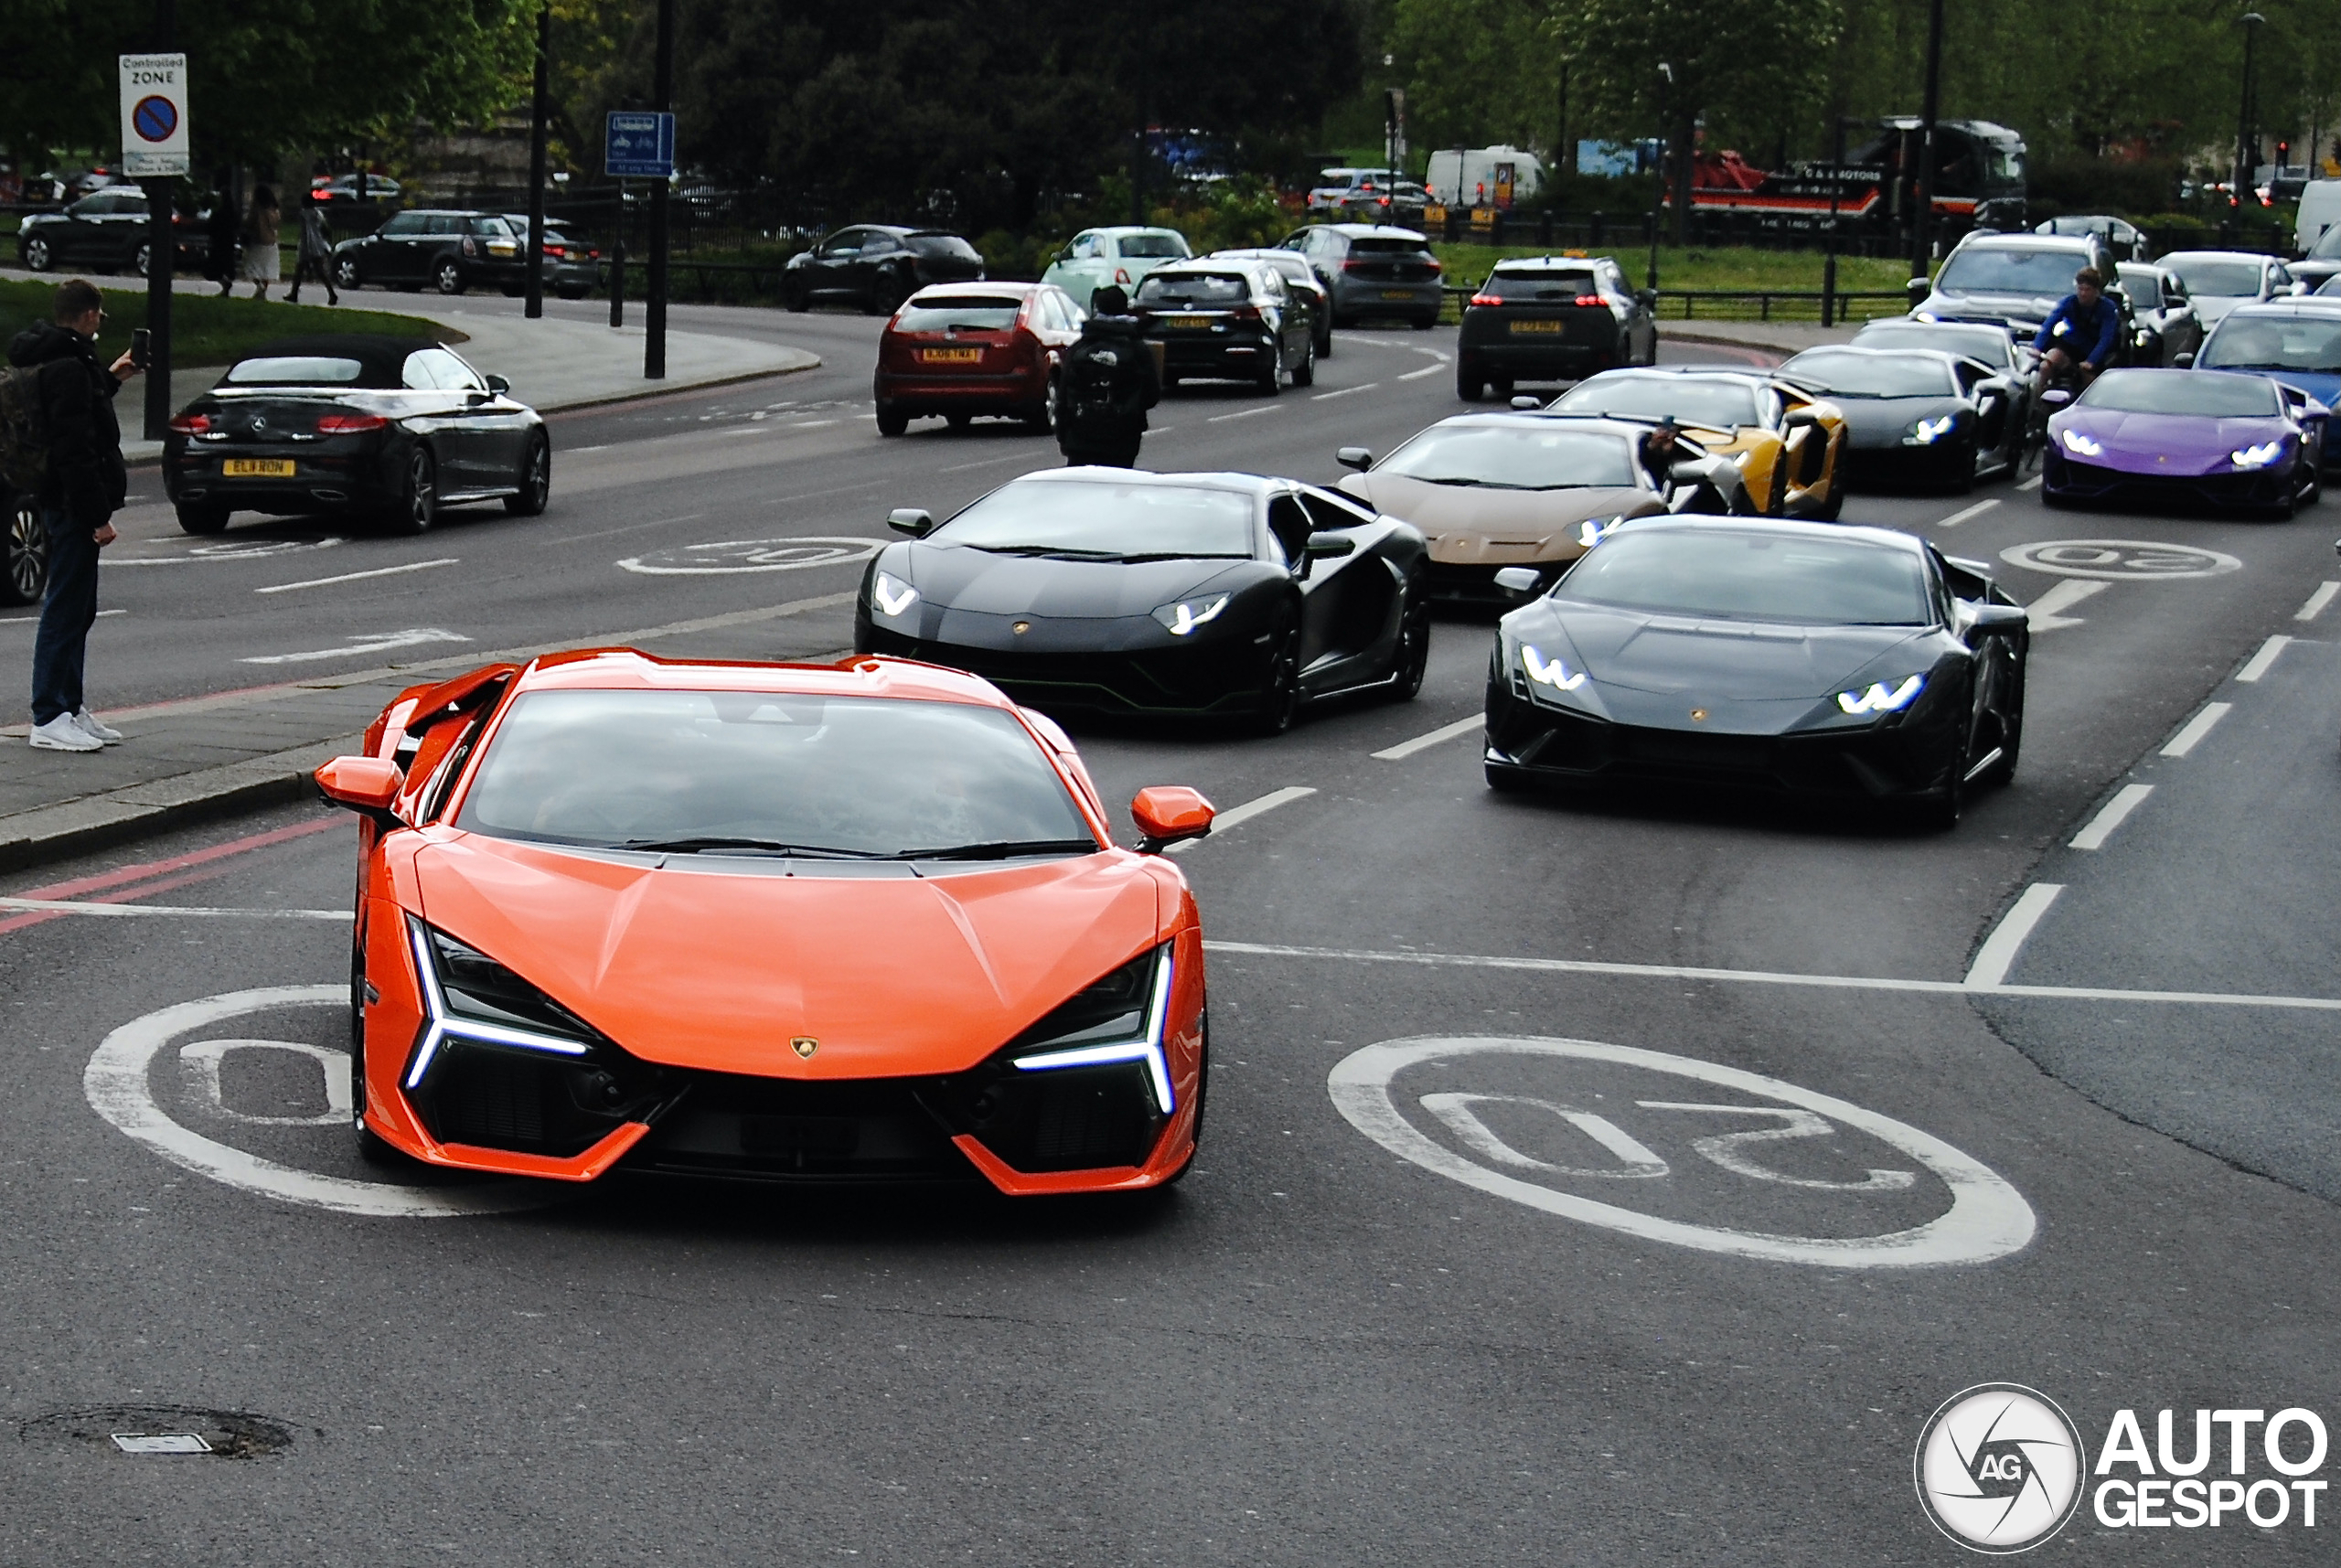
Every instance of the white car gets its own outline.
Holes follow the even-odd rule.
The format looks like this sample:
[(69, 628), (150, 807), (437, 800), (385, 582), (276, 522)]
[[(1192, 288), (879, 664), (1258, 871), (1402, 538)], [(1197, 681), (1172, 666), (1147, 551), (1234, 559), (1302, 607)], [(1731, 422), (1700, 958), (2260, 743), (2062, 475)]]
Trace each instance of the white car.
[(1086, 311), (1092, 309), (1092, 297), (1096, 290), (1111, 285), (1133, 293), (1138, 283), (1157, 267), (1192, 257), (1185, 237), (1175, 229), (1137, 227), (1109, 227), (1086, 229), (1074, 236), (1043, 273), (1040, 282), (1061, 288)]

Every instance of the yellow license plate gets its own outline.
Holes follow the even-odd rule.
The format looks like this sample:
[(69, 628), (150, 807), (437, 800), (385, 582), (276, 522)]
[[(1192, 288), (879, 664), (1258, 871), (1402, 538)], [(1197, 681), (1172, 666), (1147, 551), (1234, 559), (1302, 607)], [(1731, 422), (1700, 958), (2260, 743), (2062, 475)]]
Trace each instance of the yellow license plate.
[(1213, 318), (1206, 316), (1171, 316), (1165, 318), (1165, 324), (1169, 328), (1185, 330), (1207, 330), (1213, 325)]
[(1508, 324), (1509, 332), (1515, 335), (1531, 334), (1561, 335), (1566, 332), (1566, 323), (1555, 319), (1531, 319), (1527, 320), (1515, 320)]
[(925, 348), (920, 350), (920, 359), (925, 363), (970, 364), (979, 362), (983, 352), (981, 347), (962, 347)]
[(1382, 297), (1386, 300), (1400, 301), (1411, 300), (1415, 297), (1413, 290), (1387, 289), (1382, 292)]
[(223, 477), (261, 477), (283, 478), (295, 476), (296, 464), (291, 459), (252, 459), (230, 458), (223, 460), (221, 471)]

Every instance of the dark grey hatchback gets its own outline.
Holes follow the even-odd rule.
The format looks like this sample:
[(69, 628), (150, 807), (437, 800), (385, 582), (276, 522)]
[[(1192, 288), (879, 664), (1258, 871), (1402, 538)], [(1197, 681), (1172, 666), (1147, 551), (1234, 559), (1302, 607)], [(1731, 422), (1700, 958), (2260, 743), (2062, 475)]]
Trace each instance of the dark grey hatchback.
[(1619, 264), (1610, 260), (1547, 257), (1500, 261), (1468, 303), (1459, 337), (1456, 360), (1458, 394), (1465, 401), (1476, 401), (1491, 383), (1499, 396), (1510, 397), (1515, 383), (1576, 380), (1616, 367), (1655, 363), (1657, 341), (1654, 292), (1631, 290)]

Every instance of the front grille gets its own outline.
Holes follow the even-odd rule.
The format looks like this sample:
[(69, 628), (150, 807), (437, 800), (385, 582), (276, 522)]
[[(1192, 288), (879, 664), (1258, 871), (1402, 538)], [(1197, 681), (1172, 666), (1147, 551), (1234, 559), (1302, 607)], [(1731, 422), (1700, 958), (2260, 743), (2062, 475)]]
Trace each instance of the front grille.
[(691, 1073), (682, 1094), (624, 1162), (631, 1168), (761, 1179), (952, 1180), (972, 1178), (976, 1173), (918, 1098), (918, 1080), (800, 1081), (713, 1073)]
[(868, 635), (871, 652), (916, 659), (960, 669), (992, 682), (1020, 699), (1040, 708), (1126, 714), (1170, 713), (1207, 714), (1246, 710), (1256, 702), (1263, 660), (1260, 652), (1241, 639), (1220, 639), (1190, 647), (1130, 654), (1076, 652), (1024, 654), (919, 640), (873, 628)]
[(486, 1045), (451, 1037), (443, 1041), (422, 1086), (409, 1095), (436, 1141), (558, 1157), (574, 1157), (657, 1101), (662, 1086), (659, 1073), (636, 1062), (618, 1072), (587, 1061)]
[(933, 1081), (922, 1095), (946, 1126), (972, 1136), (1015, 1170), (1035, 1173), (1141, 1165), (1161, 1133), (1165, 1119), (1155, 1106), (1146, 1068), (1138, 1062), (1024, 1072), (998, 1060), (965, 1075)]

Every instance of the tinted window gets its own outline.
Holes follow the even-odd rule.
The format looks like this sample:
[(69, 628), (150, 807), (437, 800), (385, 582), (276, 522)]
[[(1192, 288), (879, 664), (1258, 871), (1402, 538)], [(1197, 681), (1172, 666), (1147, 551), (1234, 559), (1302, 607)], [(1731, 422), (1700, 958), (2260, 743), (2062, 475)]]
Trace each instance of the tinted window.
[(1581, 559), (1552, 592), (1555, 600), (1658, 613), (1819, 624), (1920, 624), (1931, 622), (1926, 572), (1916, 551), (1853, 541), (1741, 533), (1719, 528), (1684, 532), (1638, 532), (1629, 528), (1603, 540)]
[(2255, 376), (2138, 369), (2110, 371), (2097, 379), (2078, 401), (2080, 406), (2117, 412), (2186, 414), (2218, 417), (2272, 417), (2280, 411), (2280, 397), (2274, 381)]
[(426, 218), (423, 214), (407, 212), (394, 215), (382, 227), (379, 232), (385, 235), (400, 235), (419, 234), (425, 231)]
[(2240, 318), (2231, 315), (2217, 329), (2197, 360), (2205, 368), (2250, 368), (2341, 373), (2341, 317), (2304, 316)]
[(924, 257), (954, 259), (965, 261), (981, 261), (981, 255), (968, 241), (957, 236), (939, 234), (912, 234), (903, 241), (914, 253)]
[(1671, 376), (1600, 376), (1578, 385), (1553, 406), (1565, 411), (1651, 417), (1671, 414), (1681, 420), (1719, 427), (1759, 423), (1753, 389), (1742, 383)]
[(1581, 295), (1597, 294), (1601, 291), (1592, 272), (1566, 272), (1540, 270), (1530, 272), (1507, 272), (1499, 270), (1491, 273), (1480, 292), (1509, 301), (1547, 301), (1570, 304)]
[(1362, 237), (1350, 240), (1350, 250), (1352, 254), (1363, 256), (1396, 256), (1417, 257), (1427, 254), (1426, 242), (1418, 239), (1386, 237)]
[(331, 357), (273, 357), (245, 359), (232, 366), (224, 379), (231, 384), (322, 385), (354, 384), (359, 380), (364, 368), (358, 359)]
[(1978, 246), (1959, 250), (1938, 276), (1935, 287), (1946, 293), (2011, 293), (2059, 297), (2070, 292), (2072, 279), (2085, 259), (2068, 251), (2015, 250)]
[(1948, 363), (1931, 357), (1822, 351), (1807, 351), (1788, 360), (1782, 370), (1799, 381), (1819, 385), (1833, 396), (1884, 398), (1951, 395), (1954, 389)]
[(2262, 268), (2257, 260), (2191, 260), (2181, 262), (2165, 259), (2165, 264), (2183, 280), (2191, 294), (2218, 297), (2256, 297), (2261, 286)]
[(1191, 253), (1183, 239), (1174, 234), (1149, 233), (1122, 236), (1117, 242), (1120, 255), (1128, 258), (1184, 258)]
[(473, 217), (468, 222), (472, 234), (508, 240), (526, 230), (525, 221), (518, 231), (508, 225), (503, 218), (492, 216)]
[(1007, 712), (953, 703), (696, 691), (540, 691), (518, 698), (484, 757), (456, 826), (504, 837), (601, 847), (705, 837), (743, 837), (872, 856), (1000, 841), (1081, 841), (1094, 847), (1095, 837), (1032, 738)]
[(1021, 304), (1017, 299), (988, 296), (927, 300), (905, 308), (898, 323), (899, 330), (906, 332), (940, 332), (947, 327), (989, 330), (1005, 330), (1013, 327)]
[(1516, 423), (1438, 425), (1418, 434), (1374, 467), (1374, 472), (1394, 474), (1445, 485), (1536, 490), (1594, 486), (1635, 485), (1637, 466), (1631, 443), (1619, 433)]
[(1012, 483), (971, 504), (930, 537), (942, 543), (1011, 552), (1118, 559), (1134, 555), (1252, 558), (1254, 498), (1241, 492), (1193, 486), (1098, 481), (1042, 480)]
[(1250, 280), (1240, 275), (1214, 273), (1166, 273), (1159, 272), (1151, 273), (1139, 284), (1134, 303), (1144, 304), (1237, 304), (1250, 298)]

